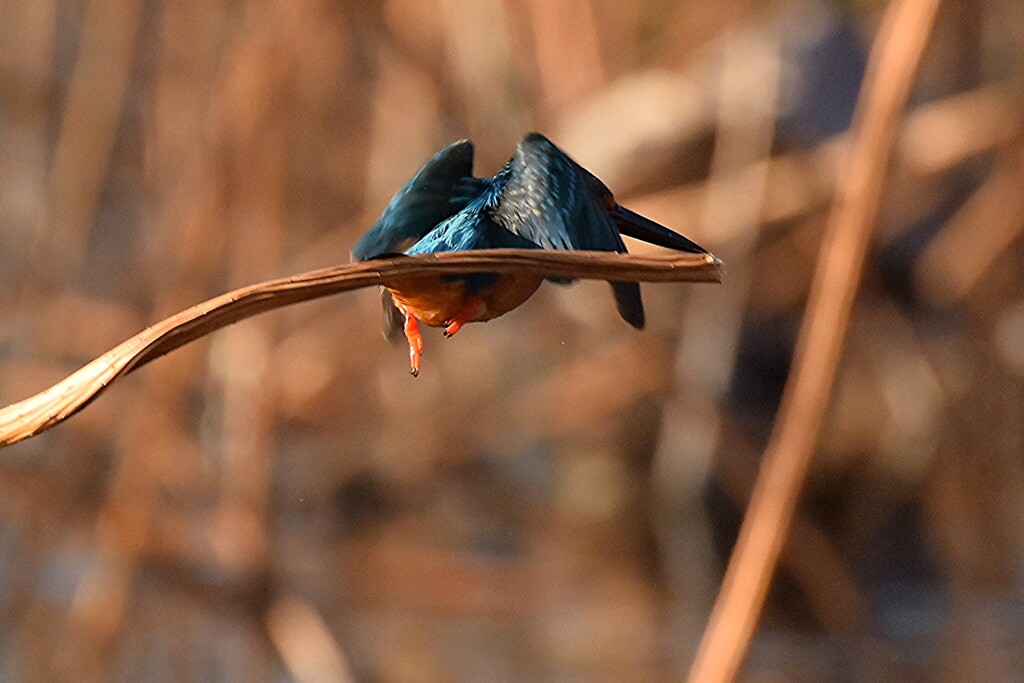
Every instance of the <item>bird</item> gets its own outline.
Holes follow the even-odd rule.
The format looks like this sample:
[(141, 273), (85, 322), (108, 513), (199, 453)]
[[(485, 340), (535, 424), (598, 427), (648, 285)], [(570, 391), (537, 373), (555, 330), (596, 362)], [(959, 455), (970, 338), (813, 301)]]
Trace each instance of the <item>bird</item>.
[[(519, 141), (511, 158), (493, 177), (473, 177), (473, 143), (462, 139), (442, 148), (395, 194), (377, 221), (352, 248), (352, 259), (360, 261), (396, 256), (484, 249), (509, 248), (628, 252), (621, 235), (679, 251), (707, 255), (707, 250), (680, 234), (619, 204), (607, 186), (543, 135), (532, 131)], [(409, 349), (411, 375), (419, 376), (424, 342), (418, 323), (444, 328), (444, 336), (451, 338), (468, 322), (485, 322), (509, 312), (530, 298), (545, 278), (529, 273), (419, 276), (395, 280), (382, 289), (386, 336), (397, 336), (397, 329), (403, 328)], [(645, 314), (638, 282), (611, 282), (619, 316), (638, 330), (645, 326)], [(571, 281), (563, 278), (546, 278), (562, 285)]]

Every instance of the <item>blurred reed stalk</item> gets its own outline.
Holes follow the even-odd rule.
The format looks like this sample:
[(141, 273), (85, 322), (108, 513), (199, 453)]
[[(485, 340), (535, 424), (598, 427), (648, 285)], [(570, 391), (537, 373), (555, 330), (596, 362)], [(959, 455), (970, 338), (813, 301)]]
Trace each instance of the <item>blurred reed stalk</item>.
[(775, 424), (729, 566), (689, 677), (695, 683), (734, 681), (748, 649), (809, 468), (834, 383), (855, 296), (860, 284), (867, 248), (877, 218), (903, 112), (939, 7), (939, 0), (896, 0), (888, 6), (873, 48), (855, 119), (855, 134), (847, 175), (837, 194), (816, 269), (806, 315), (801, 328), (795, 358)]

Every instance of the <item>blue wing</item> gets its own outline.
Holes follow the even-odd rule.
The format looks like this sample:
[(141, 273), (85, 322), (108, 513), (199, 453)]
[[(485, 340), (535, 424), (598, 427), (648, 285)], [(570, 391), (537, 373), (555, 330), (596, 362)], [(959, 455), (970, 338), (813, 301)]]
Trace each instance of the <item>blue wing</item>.
[(502, 186), (500, 182), (484, 181), (490, 184), (478, 197), (467, 204), (462, 210), (442, 222), (407, 250), (407, 254), (419, 254), (480, 249), (515, 248), (540, 248), (541, 245), (516, 232), (507, 230), (496, 218), (494, 208), (500, 198)]
[[(502, 179), (501, 191), (492, 214), (495, 221), (511, 233), (549, 249), (611, 251), (625, 254), (627, 250), (609, 210), (616, 206), (610, 191), (595, 177), (580, 166), (546, 138), (538, 133), (529, 133), (518, 143), (515, 155), (495, 180)], [(620, 315), (634, 327), (643, 328), (645, 319), (639, 284), (632, 282), (613, 282), (612, 286)]]
[[(454, 251), (507, 248), (533, 249), (540, 248), (538, 244), (507, 230), (493, 219), (493, 210), (500, 184), (492, 184), (481, 196), (471, 202), (460, 212), (446, 220), (408, 249), (407, 254), (423, 254)], [(450, 276), (450, 279), (463, 279), (471, 290), (484, 288), (498, 277), (492, 274), (474, 274), (466, 276)]]
[[(625, 246), (597, 191), (602, 188), (610, 199), (611, 195), (603, 185), (546, 138), (538, 133), (530, 133), (519, 142), (515, 154), (499, 176), (504, 175), (504, 182), (495, 210), (495, 219), (507, 229), (548, 249), (569, 249), (625, 252)], [(596, 182), (597, 186), (589, 187), (588, 179)]]
[(392, 199), (377, 222), (357, 243), (351, 253), (356, 260), (365, 260), (402, 250), (405, 244), (419, 240), (441, 223), (466, 207), (486, 186), (486, 182), (472, 178), (473, 146), (469, 140), (460, 140), (439, 151)]
[[(497, 175), (488, 179), (472, 178), (473, 147), (469, 141), (459, 141), (438, 152), (392, 200), (378, 221), (353, 249), (354, 258), (361, 260), (399, 251), (412, 242), (409, 254), (492, 248), (536, 248), (627, 252), (620, 233), (666, 247), (689, 252), (706, 253), (699, 245), (665, 227), (618, 205), (607, 187), (539, 133), (529, 133), (518, 143), (515, 155)], [(638, 283), (613, 281), (612, 286), (620, 315), (638, 329), (644, 326), (644, 311)], [(471, 276), (466, 283), (485, 286), (486, 282), (475, 283), (481, 276)]]
[(574, 161), (541, 134), (531, 133), (520, 142), (515, 156), (504, 171), (508, 177), (501, 200), (511, 218), (508, 227), (549, 248), (560, 248), (626, 251), (619, 233), (660, 246), (690, 253), (708, 253), (705, 249), (691, 240), (660, 224), (619, 205), (602, 181)]

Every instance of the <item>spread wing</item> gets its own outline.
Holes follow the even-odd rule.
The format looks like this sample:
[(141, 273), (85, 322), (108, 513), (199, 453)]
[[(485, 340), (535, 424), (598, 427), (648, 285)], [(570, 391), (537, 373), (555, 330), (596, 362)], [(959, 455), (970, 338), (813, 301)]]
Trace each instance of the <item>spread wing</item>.
[(546, 248), (626, 252), (625, 246), (595, 187), (590, 187), (587, 176), (593, 177), (545, 137), (532, 132), (519, 142), (515, 154), (503, 172), (507, 177), (498, 200), (495, 217), (505, 228)]
[[(627, 251), (610, 212), (615, 205), (611, 193), (595, 178), (541, 134), (530, 133), (521, 140), (512, 159), (499, 175), (505, 175), (502, 188), (492, 215), (493, 219), (508, 231), (548, 249), (613, 251), (623, 253)], [(634, 327), (643, 328), (644, 312), (638, 283), (615, 281), (612, 285), (620, 315)]]
[(377, 222), (357, 243), (351, 253), (356, 260), (367, 260), (387, 253), (400, 252), (408, 243), (418, 241), (440, 223), (459, 212), (480, 193), (486, 182), (472, 178), (473, 146), (469, 140), (460, 140), (439, 151), (392, 199)]

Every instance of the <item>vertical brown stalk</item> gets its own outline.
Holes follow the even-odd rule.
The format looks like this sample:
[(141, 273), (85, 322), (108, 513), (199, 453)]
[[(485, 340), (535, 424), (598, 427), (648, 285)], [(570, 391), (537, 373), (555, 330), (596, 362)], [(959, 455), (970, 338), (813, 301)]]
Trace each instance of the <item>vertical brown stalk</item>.
[(786, 386), (780, 410), (725, 579), (690, 673), (690, 680), (699, 683), (734, 680), (747, 651), (809, 466), (833, 385), (871, 233), (875, 223), (903, 111), (937, 11), (939, 0), (896, 0), (889, 5), (872, 52), (868, 74), (861, 93), (848, 174), (838, 192), (815, 273), (807, 313), (802, 326), (792, 372)]

